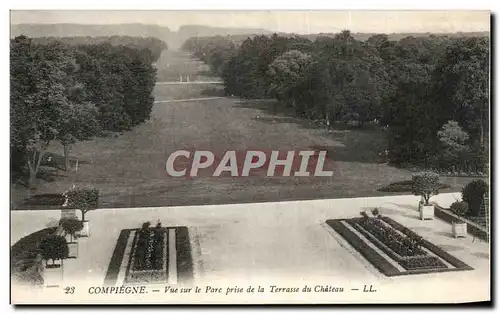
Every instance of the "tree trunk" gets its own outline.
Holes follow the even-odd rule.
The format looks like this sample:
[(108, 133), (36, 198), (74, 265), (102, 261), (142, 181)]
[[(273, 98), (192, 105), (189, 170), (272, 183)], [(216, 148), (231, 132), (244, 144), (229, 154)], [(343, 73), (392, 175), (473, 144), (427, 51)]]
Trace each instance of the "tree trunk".
[(36, 172), (30, 167), (29, 171), (29, 175), (28, 184), (29, 189), (35, 189), (36, 187)]
[(81, 209), (80, 208), (82, 215), (82, 222), (86, 221), (85, 220), (85, 211)]
[(70, 169), (69, 155), (69, 151), (70, 149), (69, 145), (66, 144), (62, 147), (64, 147), (64, 154), (65, 166), (64, 170), (67, 171)]
[(35, 149), (32, 156), (32, 160), (28, 160), (28, 166), (30, 174), (29, 178), (28, 185), (30, 189), (34, 189), (35, 187), (35, 183), (37, 174), (40, 168), (42, 160), (45, 154), (47, 147), (48, 149), (49, 141), (45, 142), (40, 151), (38, 155), (36, 150)]

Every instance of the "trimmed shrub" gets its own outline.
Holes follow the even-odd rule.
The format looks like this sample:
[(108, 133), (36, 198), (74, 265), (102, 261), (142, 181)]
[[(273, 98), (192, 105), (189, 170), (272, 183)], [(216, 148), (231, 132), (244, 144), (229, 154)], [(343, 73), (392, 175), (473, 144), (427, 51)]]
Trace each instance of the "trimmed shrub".
[(51, 235), (44, 238), (40, 244), (40, 249), (42, 257), (47, 261), (50, 260), (54, 263), (55, 260), (62, 260), (68, 258), (69, 254), (69, 248), (66, 240), (63, 236), (55, 235)]
[(480, 216), (481, 205), (483, 201), (484, 196), (488, 189), (488, 186), (486, 182), (482, 180), (475, 180), (468, 183), (462, 190), (462, 200), (468, 203), (469, 209), (467, 216)]
[(90, 189), (74, 187), (64, 193), (67, 198), (68, 196), (68, 203), (67, 208), (79, 209), (82, 213), (82, 221), (85, 221), (85, 215), (88, 211), (96, 209), (98, 205), (99, 191), (96, 189)]
[(67, 234), (69, 234), (71, 238), (70, 242), (71, 241), (76, 237), (76, 233), (81, 230), (83, 229), (83, 222), (75, 218), (62, 218), (59, 222), (59, 224)]
[(26, 284), (33, 287), (43, 285), (43, 263), (41, 259), (39, 246), (43, 239), (50, 235), (54, 234), (57, 228), (45, 228), (22, 238), (11, 247), (11, 273), (14, 280), (19, 284)]
[(457, 215), (459, 217), (464, 217), (467, 213), (469, 209), (469, 204), (463, 201), (455, 201), (450, 207), (451, 211)]
[(413, 174), (412, 181), (412, 192), (414, 195), (423, 196), (425, 205), (429, 205), (430, 197), (439, 193), (440, 184), (439, 179), (439, 174), (432, 172), (421, 172)]

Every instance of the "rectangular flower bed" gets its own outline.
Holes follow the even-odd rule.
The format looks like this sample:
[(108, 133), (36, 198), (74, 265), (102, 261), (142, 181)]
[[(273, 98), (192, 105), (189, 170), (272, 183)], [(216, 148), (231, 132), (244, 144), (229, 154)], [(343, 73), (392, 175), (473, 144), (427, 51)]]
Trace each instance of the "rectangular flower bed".
[[(169, 283), (169, 272), (177, 272), (177, 282), (183, 284), (188, 284), (192, 282), (193, 276), (193, 266), (188, 228), (182, 226), (180, 227), (171, 227), (149, 228), (150, 232), (140, 232), (144, 229), (125, 229), (121, 231), (111, 258), (104, 282), (108, 286), (113, 286), (117, 284), (121, 284), (119, 277), (124, 278), (124, 284)], [(176, 258), (176, 262), (169, 261), (169, 239), (175, 243)], [(175, 241), (169, 237), (173, 230), (175, 233)], [(125, 275), (123, 277), (119, 276), (120, 272)], [(169, 265), (174, 267), (169, 270)]]
[(345, 239), (350, 245), (379, 270), (387, 276), (405, 275), (448, 271), (471, 270), (471, 267), (424, 239), (414, 232), (388, 217), (379, 216), (378, 218), (372, 217), (327, 220), (326, 223)]
[(126, 278), (126, 283), (166, 282), (167, 278), (167, 232), (166, 228), (149, 228), (147, 229), (139, 229), (135, 234), (130, 259), (129, 267)]

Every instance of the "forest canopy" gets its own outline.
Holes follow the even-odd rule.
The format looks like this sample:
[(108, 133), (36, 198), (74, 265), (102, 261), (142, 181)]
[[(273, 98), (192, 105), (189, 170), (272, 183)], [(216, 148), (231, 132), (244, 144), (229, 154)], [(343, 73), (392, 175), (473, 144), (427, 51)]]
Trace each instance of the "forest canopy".
[(84, 37), (69, 40), (31, 39), (23, 35), (11, 40), (10, 58), (11, 86), (10, 92), (11, 112), (11, 150), (12, 170), (19, 173), (28, 168), (30, 175), (30, 186), (32, 186), (45, 154), (50, 144), (56, 141), (63, 145), (67, 168), (69, 150), (75, 142), (129, 129), (148, 120), (154, 103), (153, 90), (156, 80), (156, 70), (152, 64), (166, 46), (157, 40), (127, 37), (110, 37), (108, 41), (101, 37), (88, 40)]
[(377, 124), (387, 130), (388, 143), (387, 151), (390, 162), (397, 165), (408, 164), (466, 171), (485, 171), (488, 162), (490, 38), (475, 34), (468, 36), (409, 36), (396, 40), (390, 40), (386, 34), (375, 34), (363, 41), (356, 39), (349, 30), (329, 36), (314, 36), (314, 41), (304, 36), (255, 36), (245, 38), (228, 36), (194, 37), (186, 41), (182, 48), (208, 64), (214, 73), (221, 76), (228, 94), (248, 98), (274, 98), (283, 106), (290, 108), (298, 115), (306, 119), (321, 120), (328, 126), (339, 121), (354, 122), (361, 128), (367, 123)]

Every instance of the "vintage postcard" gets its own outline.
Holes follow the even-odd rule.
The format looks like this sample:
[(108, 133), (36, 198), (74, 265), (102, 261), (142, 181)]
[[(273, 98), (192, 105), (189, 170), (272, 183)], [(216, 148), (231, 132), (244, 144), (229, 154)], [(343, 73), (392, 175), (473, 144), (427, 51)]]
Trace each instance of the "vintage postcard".
[(16, 304), (310, 304), (453, 303), (487, 302), (491, 300), (490, 203), (490, 11), (56, 11), (10, 11), (10, 131), (11, 181), (10, 241), (11, 303)]

